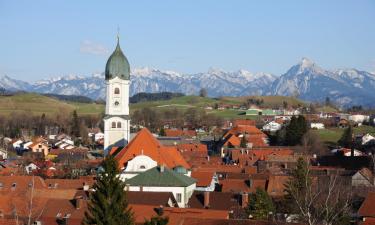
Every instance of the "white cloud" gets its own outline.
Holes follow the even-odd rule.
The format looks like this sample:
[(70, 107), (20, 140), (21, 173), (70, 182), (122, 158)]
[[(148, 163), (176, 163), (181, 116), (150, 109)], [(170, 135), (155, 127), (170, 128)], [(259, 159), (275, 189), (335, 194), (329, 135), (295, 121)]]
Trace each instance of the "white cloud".
[(83, 53), (91, 54), (96, 55), (106, 55), (110, 52), (109, 51), (106, 47), (99, 43), (96, 43), (90, 40), (84, 40), (80, 45), (80, 52)]

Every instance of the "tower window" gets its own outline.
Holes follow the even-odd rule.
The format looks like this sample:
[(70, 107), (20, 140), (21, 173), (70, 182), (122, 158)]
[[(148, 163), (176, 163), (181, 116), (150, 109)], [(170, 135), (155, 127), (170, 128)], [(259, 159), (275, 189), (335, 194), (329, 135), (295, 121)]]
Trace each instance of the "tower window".
[(121, 128), (121, 122), (117, 122), (117, 128)]
[(120, 94), (120, 89), (119, 88), (115, 88), (114, 93), (115, 94)]
[(116, 128), (116, 122), (112, 122), (112, 128)]

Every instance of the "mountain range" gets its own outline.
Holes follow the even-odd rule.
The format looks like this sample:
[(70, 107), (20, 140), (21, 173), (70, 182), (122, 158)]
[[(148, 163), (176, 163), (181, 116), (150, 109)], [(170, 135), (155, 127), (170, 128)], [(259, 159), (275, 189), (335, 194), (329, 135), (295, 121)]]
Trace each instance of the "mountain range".
[[(361, 105), (375, 107), (375, 75), (369, 72), (352, 69), (340, 69), (332, 71), (321, 68), (309, 59), (303, 58), (299, 63), (293, 66), (285, 73), (279, 76), (267, 73), (252, 73), (245, 70), (241, 70), (234, 72), (228, 72), (217, 69), (211, 69), (207, 72), (192, 74), (184, 74), (171, 71), (162, 71), (157, 69), (143, 68), (133, 70), (131, 74), (131, 95), (142, 92), (160, 92), (164, 91), (173, 92), (179, 92), (189, 95), (198, 94), (200, 89), (205, 88), (211, 97), (228, 96), (272, 95), (295, 96), (308, 101), (322, 102), (328, 97), (332, 101), (341, 106)], [(42, 80), (33, 83), (29, 83), (22, 81), (13, 79), (6, 75), (0, 76), (0, 87), (8, 91), (21, 91), (67, 95), (80, 95), (96, 99), (105, 99), (105, 89), (104, 74), (95, 74), (91, 76), (76, 76), (72, 75), (68, 76)]]

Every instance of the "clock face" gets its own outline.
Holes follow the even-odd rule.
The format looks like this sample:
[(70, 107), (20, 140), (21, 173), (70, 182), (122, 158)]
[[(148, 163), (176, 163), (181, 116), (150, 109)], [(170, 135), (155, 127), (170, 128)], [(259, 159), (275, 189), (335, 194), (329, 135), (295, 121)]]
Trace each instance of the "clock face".
[(121, 104), (117, 101), (115, 101), (114, 104), (115, 106), (119, 106)]

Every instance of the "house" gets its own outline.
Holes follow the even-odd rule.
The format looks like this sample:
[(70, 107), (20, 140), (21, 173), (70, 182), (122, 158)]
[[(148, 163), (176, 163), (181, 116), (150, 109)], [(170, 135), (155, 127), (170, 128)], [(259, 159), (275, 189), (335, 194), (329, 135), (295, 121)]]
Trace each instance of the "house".
[(313, 129), (319, 129), (317, 130), (321, 129), (325, 129), (325, 127), (323, 123), (316, 122), (312, 122), (311, 124), (310, 122), (310, 128)]
[(142, 155), (147, 156), (154, 161), (159, 165), (164, 165), (169, 168), (172, 169), (179, 167), (181, 167), (186, 170), (190, 169), (190, 166), (182, 156), (175, 146), (165, 146), (160, 143), (152, 134), (147, 128), (141, 129), (125, 148), (119, 148), (115, 147), (111, 149), (109, 154), (113, 155), (118, 162), (120, 169), (123, 170), (127, 167), (129, 161), (133, 159), (137, 156)]
[(49, 146), (44, 142), (35, 142), (29, 146), (30, 150), (34, 153), (43, 153), (44, 156), (47, 156), (49, 152)]
[(218, 179), (215, 173), (211, 172), (194, 171), (191, 173), (191, 177), (195, 179), (196, 179), (196, 186), (195, 190), (198, 191), (206, 191), (213, 192), (215, 189), (216, 184), (218, 184)]
[(180, 173), (163, 166), (154, 167), (132, 178), (125, 180), (126, 186), (127, 191), (133, 191), (160, 192), (172, 192), (176, 200), (179, 207), (184, 208), (187, 206), (188, 201), (196, 187), (196, 180), (192, 178)]
[(26, 167), (25, 165), (25, 169), (27, 173), (28, 174), (29, 174), (33, 171), (39, 169), (39, 168), (36, 164), (32, 163), (28, 164)]
[(282, 124), (279, 123), (275, 121), (272, 121), (268, 123), (263, 126), (262, 130), (264, 131), (275, 132), (281, 129), (282, 128)]
[(350, 124), (350, 123), (347, 119), (341, 118), (338, 123), (338, 127), (341, 128), (347, 128)]
[(362, 169), (358, 171), (353, 175), (352, 176), (351, 181), (352, 179), (352, 186), (355, 187), (359, 186), (372, 187), (374, 186), (374, 176), (371, 171), (367, 168), (362, 168)]
[[(343, 154), (341, 155), (346, 156), (348, 157), (352, 155), (352, 150), (347, 148), (343, 148), (339, 149), (334, 149), (330, 152), (336, 154)], [(356, 149), (353, 149), (353, 156), (363, 156), (366, 154)]]
[(363, 136), (362, 139), (362, 145), (366, 145), (371, 143), (374, 142), (375, 142), (375, 137), (369, 134), (367, 134)]
[(0, 160), (5, 159), (7, 159), (7, 155), (8, 155), (6, 150), (2, 149), (0, 149)]
[(365, 122), (368, 122), (370, 118), (368, 115), (356, 114), (352, 114), (354, 115), (350, 115), (348, 119), (349, 120), (355, 122), (353, 123), (361, 124)]
[(364, 225), (362, 224), (370, 225), (375, 224), (370, 222), (375, 222), (375, 209), (374, 205), (375, 199), (375, 192), (369, 192), (367, 196), (361, 206), (358, 212), (358, 213), (363, 219), (363, 223), (360, 224)]

